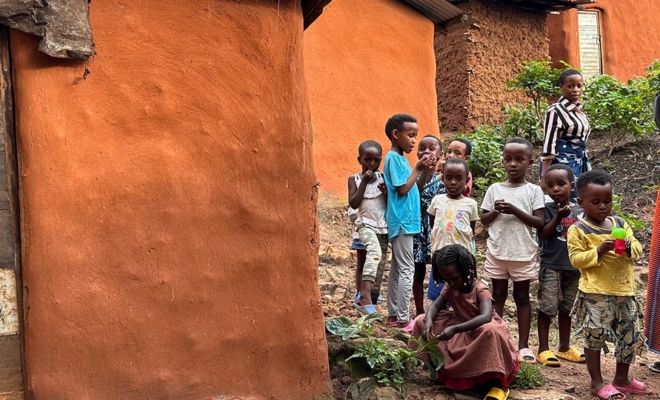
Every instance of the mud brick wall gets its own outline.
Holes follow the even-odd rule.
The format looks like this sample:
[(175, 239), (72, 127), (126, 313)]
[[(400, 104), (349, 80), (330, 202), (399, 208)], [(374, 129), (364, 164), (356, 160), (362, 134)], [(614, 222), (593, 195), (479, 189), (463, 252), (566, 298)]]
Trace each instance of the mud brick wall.
[(550, 59), (547, 36), (546, 15), (519, 9), (509, 5), (489, 0), (474, 0), (468, 3), (461, 4), (461, 8), (470, 14), (476, 22), (468, 28), (445, 35), (437, 33), (435, 39), (439, 122), (442, 132), (470, 131), (482, 124), (496, 124), (502, 121), (501, 106), (525, 101), (524, 97), (516, 93), (507, 92), (503, 82), (511, 79), (523, 61)]

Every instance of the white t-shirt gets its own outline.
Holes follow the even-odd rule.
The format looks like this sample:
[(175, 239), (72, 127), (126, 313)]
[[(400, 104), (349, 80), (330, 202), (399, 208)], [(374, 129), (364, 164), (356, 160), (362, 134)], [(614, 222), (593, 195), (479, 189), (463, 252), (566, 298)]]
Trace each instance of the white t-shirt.
[(477, 201), (468, 197), (464, 197), (460, 199), (451, 199), (444, 193), (433, 198), (428, 209), (429, 214), (435, 216), (434, 226), (431, 235), (431, 248), (432, 252), (451, 244), (459, 244), (472, 251), (472, 239), (473, 235), (470, 222), (479, 220)]
[[(513, 215), (499, 214), (488, 228), (489, 237), (487, 243), (488, 251), (495, 259), (509, 261), (531, 261), (537, 253), (538, 244), (532, 234), (532, 229)], [(493, 184), (488, 188), (481, 207), (484, 211), (493, 211), (495, 200), (503, 200), (532, 215), (534, 210), (545, 209), (544, 194), (539, 186), (528, 182), (523, 186), (511, 188), (505, 187), (500, 183)]]

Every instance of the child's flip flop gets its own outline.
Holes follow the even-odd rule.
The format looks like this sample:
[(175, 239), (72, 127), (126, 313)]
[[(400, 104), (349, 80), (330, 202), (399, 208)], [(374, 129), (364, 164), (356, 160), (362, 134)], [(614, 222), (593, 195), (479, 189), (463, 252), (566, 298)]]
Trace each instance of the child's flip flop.
[(621, 387), (613, 384), (612, 385), (615, 389), (623, 393), (635, 394), (640, 395), (647, 395), (652, 394), (651, 390), (647, 389), (644, 383), (635, 379), (632, 379), (629, 385), (625, 387)]
[(560, 367), (561, 363), (559, 360), (551, 350), (547, 350), (540, 353), (536, 356), (536, 359), (540, 364), (545, 365), (551, 367)]
[(610, 400), (614, 399), (619, 400), (625, 400), (626, 396), (615, 388), (612, 384), (608, 384), (602, 388), (597, 394), (597, 397), (602, 400)]
[(404, 327), (398, 328), (407, 333), (412, 333), (415, 324), (415, 320), (411, 319), (408, 324)]
[(563, 352), (558, 351), (554, 354), (559, 358), (576, 363), (584, 363), (586, 362), (584, 354), (578, 350), (572, 347), (567, 350), (569, 351)]
[(506, 400), (508, 397), (510, 392), (509, 389), (504, 388), (504, 389), (497, 387), (492, 387), (484, 398), (484, 400)]
[(524, 348), (519, 350), (518, 354), (518, 358), (519, 362), (525, 362), (529, 364), (536, 364), (536, 359), (532, 351), (528, 348)]
[(369, 304), (365, 306), (360, 305), (359, 303), (355, 302), (354, 304), (353, 302), (353, 307), (357, 309), (361, 314), (366, 315), (377, 313), (377, 311), (374, 305), (373, 304)]
[(649, 370), (650, 370), (653, 372), (660, 373), (660, 362), (653, 362), (655, 363), (650, 363), (648, 366)]

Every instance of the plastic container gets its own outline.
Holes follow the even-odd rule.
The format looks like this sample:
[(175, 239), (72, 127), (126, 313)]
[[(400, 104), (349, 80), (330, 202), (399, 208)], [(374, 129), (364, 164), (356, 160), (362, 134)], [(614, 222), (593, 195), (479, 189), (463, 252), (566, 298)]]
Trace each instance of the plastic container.
[(614, 246), (614, 250), (615, 254), (620, 255), (624, 255), (626, 247), (625, 240), (627, 235), (625, 229), (616, 227), (617, 228), (613, 228), (611, 235), (615, 240)]

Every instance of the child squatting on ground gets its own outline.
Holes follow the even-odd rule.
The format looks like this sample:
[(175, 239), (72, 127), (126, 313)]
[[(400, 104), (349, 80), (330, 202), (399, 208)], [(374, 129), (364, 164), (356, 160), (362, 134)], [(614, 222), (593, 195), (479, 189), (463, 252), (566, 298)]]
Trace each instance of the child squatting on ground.
[[(436, 163), (429, 170), (426, 181), (418, 180), (418, 187), (420, 191), (421, 215), (421, 232), (413, 237), (415, 268), (413, 286), (413, 296), (417, 315), (424, 314), (424, 282), (426, 274), (426, 264), (431, 264), (431, 228), (430, 217), (427, 210), (435, 196), (445, 193), (445, 188), (444, 184), (437, 174)], [(417, 155), (419, 161), (426, 156), (436, 157), (441, 164), (443, 151), (442, 145), (440, 141), (436, 136), (430, 135), (426, 135), (419, 141)]]
[[(578, 289), (580, 272), (571, 265), (568, 254), (567, 243), (567, 229), (574, 224), (582, 213), (581, 207), (569, 201), (575, 184), (574, 175), (571, 168), (563, 164), (553, 164), (544, 175), (546, 192), (553, 201), (545, 204), (545, 226), (538, 233), (541, 249), (538, 296), (538, 328), (539, 346), (536, 358), (539, 363), (558, 368), (561, 364), (559, 358), (578, 363), (585, 363), (584, 353), (570, 346), (571, 322), (570, 314)], [(548, 340), (551, 321), (558, 314), (559, 342), (558, 352), (554, 353), (549, 348)]]
[(386, 155), (383, 173), (387, 187), (388, 198), (386, 216), (388, 228), (388, 238), (392, 246), (392, 257), (388, 281), (387, 305), (388, 309), (387, 325), (401, 328), (411, 332), (413, 324), (409, 311), (414, 271), (413, 236), (421, 232), (421, 219), (420, 200), (417, 179), (426, 181), (429, 169), (439, 161), (434, 156), (427, 154), (418, 162), (413, 171), (403, 154), (413, 152), (418, 132), (417, 120), (412, 116), (405, 114), (396, 114), (387, 121), (384, 131), (391, 142), (391, 149)]
[[(423, 335), (426, 339), (437, 337), (440, 341), (438, 345), (444, 357), (444, 365), (439, 371), (438, 381), (452, 389), (459, 390), (469, 389), (479, 385), (488, 385), (492, 387), (485, 399), (506, 399), (509, 392), (508, 387), (514, 379), (519, 367), (516, 351), (511, 339), (508, 328), (498, 314), (493, 312), (493, 301), (488, 286), (476, 278), (476, 261), (470, 250), (458, 244), (451, 244), (433, 253), (432, 266), (435, 275), (446, 282), (439, 297), (432, 303), (425, 315), (416, 318), (412, 335), (417, 338)], [(443, 310), (447, 302), (451, 303), (451, 310)], [(428, 360), (428, 354), (421, 353), (419, 358)], [(409, 347), (416, 348), (416, 342), (410, 341)]]
[[(578, 333), (584, 337), (584, 349), (587, 367), (591, 378), (590, 392), (601, 399), (626, 399), (625, 393), (646, 395), (651, 393), (644, 383), (629, 377), (630, 364), (645, 348), (645, 339), (641, 332), (641, 310), (635, 296), (633, 262), (642, 255), (642, 246), (634, 237), (631, 229), (622, 218), (610, 216), (612, 205), (612, 186), (609, 174), (601, 170), (592, 170), (581, 175), (577, 181), (578, 203), (584, 210), (584, 218), (571, 226), (568, 231), (568, 251), (571, 264), (580, 270), (579, 290), (573, 312), (580, 327)], [(603, 349), (608, 352), (606, 341), (614, 342), (615, 346), (616, 372), (611, 384), (605, 384), (601, 373), (600, 354)], [(616, 243), (612, 235), (613, 228), (625, 229), (626, 238), (618, 255), (614, 252)]]
[(354, 304), (355, 309), (364, 314), (371, 314), (376, 312), (375, 306), (380, 292), (380, 285), (384, 271), (388, 244), (387, 235), (387, 224), (385, 218), (387, 202), (385, 182), (378, 168), (382, 159), (382, 147), (371, 139), (360, 144), (358, 160), (363, 172), (352, 175), (348, 178), (348, 195), (350, 207), (356, 211), (356, 218), (354, 222), (354, 228), (362, 245), (366, 251), (366, 256), (360, 273), (358, 289), (359, 293)]
[[(469, 171), (468, 163), (461, 159), (453, 158), (446, 161), (444, 165), (443, 184), (447, 193), (434, 197), (428, 209), (432, 228), (431, 239), (431, 248), (434, 252), (445, 246), (452, 244), (458, 244), (464, 246), (471, 252), (475, 226), (479, 219), (477, 202), (473, 199), (464, 196), (465, 187)], [(438, 285), (434, 282), (429, 287), (429, 298), (436, 299), (439, 293), (432, 293), (432, 289)], [(430, 276), (435, 280), (434, 273), (432, 269)]]
[(488, 227), (489, 237), (487, 243), (486, 261), (484, 268), (485, 273), (492, 281), (495, 306), (498, 315), (502, 315), (508, 292), (508, 279), (513, 280), (513, 296), (516, 304), (519, 333), (519, 360), (534, 363), (535, 357), (528, 344), (531, 321), (531, 308), (529, 298), (530, 279), (537, 279), (536, 265), (535, 261), (538, 245), (532, 234), (532, 228), (542, 229), (544, 224), (544, 196), (540, 187), (526, 181), (525, 175), (532, 160), (532, 144), (523, 139), (515, 138), (506, 142), (503, 151), (503, 165), (507, 175), (507, 182), (495, 183), (488, 188), (481, 207), (484, 211), (481, 217), (482, 224)]

